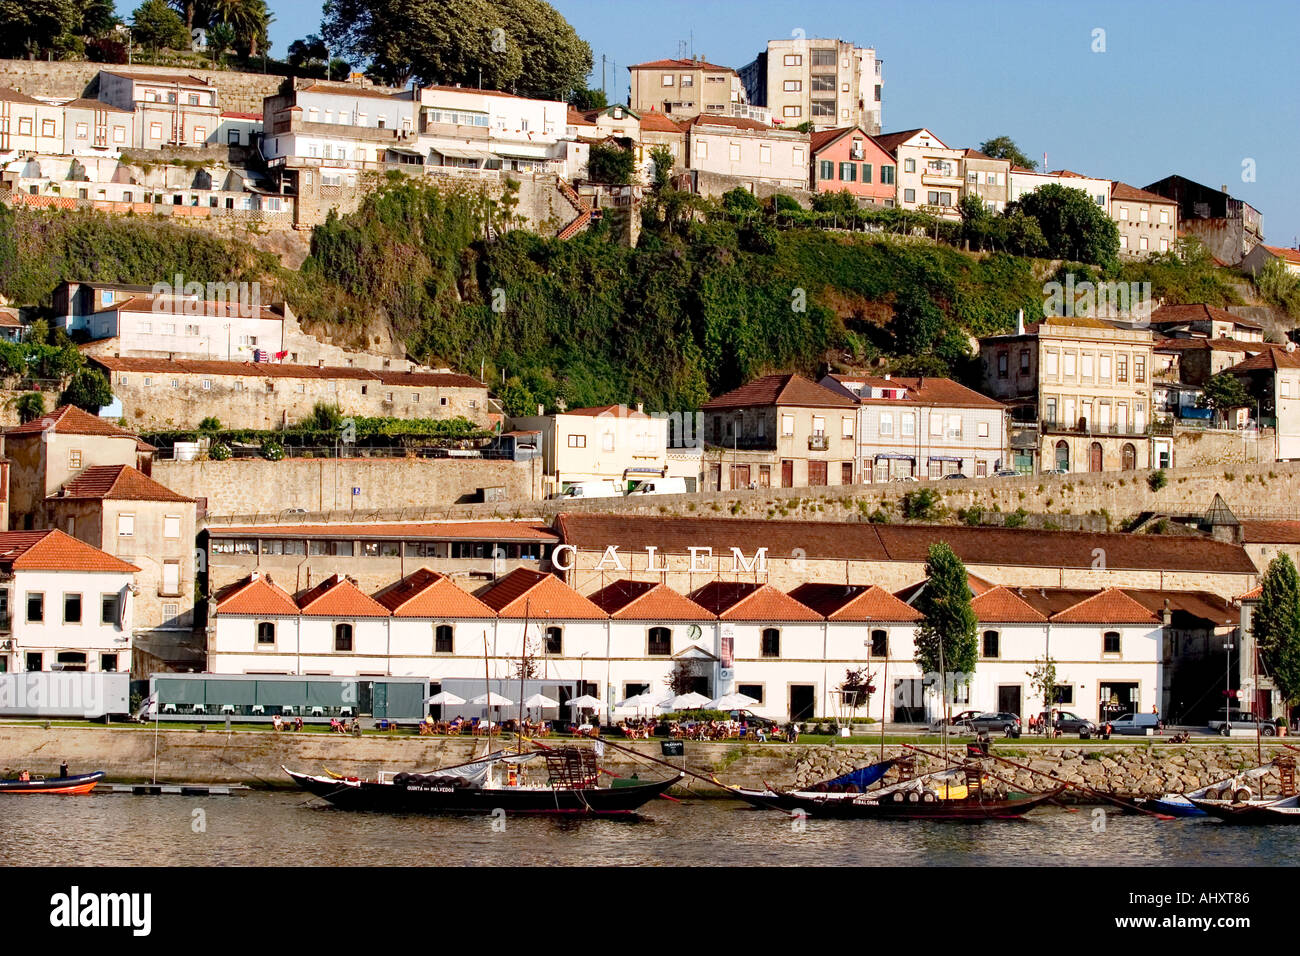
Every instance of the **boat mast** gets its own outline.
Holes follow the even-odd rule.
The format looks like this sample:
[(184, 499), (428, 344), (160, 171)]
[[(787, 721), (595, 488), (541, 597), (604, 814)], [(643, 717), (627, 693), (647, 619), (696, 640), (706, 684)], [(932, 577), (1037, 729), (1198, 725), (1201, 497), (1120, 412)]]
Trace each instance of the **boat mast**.
[(526, 597), (525, 608), (525, 614), (521, 646), (519, 701), (519, 718), (517, 724), (517, 749), (519, 753), (523, 754), (523, 743), (522, 732), (523, 724), (525, 677), (527, 666), (527, 658), (528, 630), (530, 614), (530, 600)]
[(493, 729), (490, 717), (491, 713), (491, 698), (490, 679), (488, 659), (488, 647), (486, 630), (483, 631), (484, 651), (485, 677), (485, 688), (488, 696), (487, 700), (489, 715), (489, 733), (488, 748), (487, 752), (490, 753), (492, 744), (492, 733)]

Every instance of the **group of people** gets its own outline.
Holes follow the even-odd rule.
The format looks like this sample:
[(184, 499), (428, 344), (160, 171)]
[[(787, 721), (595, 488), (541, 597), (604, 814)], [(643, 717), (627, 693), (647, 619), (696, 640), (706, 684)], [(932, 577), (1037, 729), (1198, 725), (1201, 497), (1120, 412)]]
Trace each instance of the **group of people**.
[(658, 722), (654, 717), (635, 717), (621, 721), (618, 726), (625, 737), (632, 739), (648, 739), (653, 736)]
[[(330, 723), (330, 731), (343, 734), (353, 733), (358, 735), (361, 731), (360, 719), (354, 718), (350, 725), (346, 720), (339, 718), (331, 718)], [(301, 718), (298, 722), (299, 729), (301, 726)]]
[(286, 730), (302, 731), (304, 724), (302, 717), (297, 716), (292, 719), (287, 719), (276, 713), (272, 718), (272, 723), (273, 729), (277, 731)]

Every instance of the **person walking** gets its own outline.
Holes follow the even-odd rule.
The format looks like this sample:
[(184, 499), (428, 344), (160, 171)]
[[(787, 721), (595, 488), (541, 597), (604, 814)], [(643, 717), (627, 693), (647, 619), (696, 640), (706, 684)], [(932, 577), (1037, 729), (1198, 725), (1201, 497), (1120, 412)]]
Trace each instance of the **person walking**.
[(68, 764), (65, 758), (61, 763), (59, 773), (60, 779), (66, 779), (68, 776)]

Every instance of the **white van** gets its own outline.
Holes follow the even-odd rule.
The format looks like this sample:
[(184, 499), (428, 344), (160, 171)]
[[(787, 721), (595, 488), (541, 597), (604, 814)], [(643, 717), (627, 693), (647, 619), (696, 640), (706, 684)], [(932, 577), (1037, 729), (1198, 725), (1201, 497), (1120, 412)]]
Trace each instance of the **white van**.
[(687, 494), (686, 479), (683, 477), (665, 477), (663, 478), (652, 478), (641, 481), (628, 493), (629, 496), (640, 495)]
[(1150, 736), (1156, 733), (1160, 720), (1159, 716), (1155, 714), (1133, 713), (1126, 713), (1111, 722), (1112, 732), (1116, 735), (1137, 735)]
[(572, 484), (561, 493), (552, 497), (567, 499), (611, 498), (621, 496), (620, 492), (610, 481), (594, 480), (579, 481)]

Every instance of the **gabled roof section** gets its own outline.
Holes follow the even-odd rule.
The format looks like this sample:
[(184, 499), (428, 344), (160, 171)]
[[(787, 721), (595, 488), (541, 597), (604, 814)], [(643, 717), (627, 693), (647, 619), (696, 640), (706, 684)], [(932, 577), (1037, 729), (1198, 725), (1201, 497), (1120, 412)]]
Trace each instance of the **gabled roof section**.
[(1108, 588), (1052, 616), (1051, 623), (1066, 623), (1137, 624), (1158, 623), (1159, 619), (1152, 611), (1119, 588)]
[(836, 393), (797, 374), (783, 373), (762, 376), (706, 402), (702, 407), (706, 410), (763, 406), (791, 406), (806, 407), (851, 408), (857, 405), (857, 400)]
[(862, 404), (887, 406), (896, 405), (919, 405), (935, 407), (1005, 408), (1004, 403), (975, 391), (951, 379), (932, 377), (885, 377), (872, 375), (831, 374), (826, 377), (839, 384), (849, 392), (853, 392), (848, 383), (861, 383), (864, 390), (870, 388), (903, 390), (905, 396), (899, 399), (883, 398), (871, 398), (869, 389), (866, 396), (858, 394), (857, 401)]
[(699, 69), (710, 72), (716, 72), (737, 73), (733, 68), (710, 63), (702, 60), (686, 59), (662, 59), (632, 65), (626, 68), (630, 70), (641, 69)]
[(819, 583), (805, 583), (789, 592), (789, 596), (829, 620), (849, 622), (855, 621), (908, 622), (919, 620), (922, 616), (915, 609), (877, 585), (846, 585)]
[(322, 617), (389, 617), (388, 609), (364, 593), (350, 580), (335, 574), (302, 595), (297, 602), (303, 616)]
[(1112, 185), (1111, 194), (1112, 201), (1117, 200), (1136, 201), (1152, 203), (1158, 203), (1177, 206), (1177, 201), (1119, 181), (1115, 181)]
[(649, 131), (656, 132), (679, 133), (683, 132), (682, 126), (677, 123), (663, 113), (653, 110), (647, 110), (640, 114), (641, 129), (643, 133)]
[(1163, 305), (1153, 311), (1150, 320), (1150, 325), (1159, 326), (1212, 320), (1231, 324), (1262, 332), (1264, 326), (1248, 317), (1240, 316), (1226, 310), (1203, 303), (1196, 304)]
[(64, 571), (132, 573), (141, 569), (54, 528), (54, 530), (15, 532), (0, 532), (0, 569), (11, 571)]
[(43, 434), (47, 429), (58, 434), (66, 434), (130, 438), (137, 441), (137, 436), (105, 419), (91, 414), (75, 406), (65, 405), (27, 423), (8, 429), (5, 436), (14, 437)]
[(1276, 371), (1280, 369), (1287, 369), (1300, 368), (1300, 353), (1278, 348), (1268, 348), (1230, 367), (1226, 371), (1234, 374), (1243, 372), (1256, 371)]
[(1044, 623), (1048, 619), (1036, 610), (1009, 588), (1002, 586), (997, 586), (975, 597), (970, 603), (980, 623)]
[(746, 582), (713, 581), (696, 590), (689, 597), (696, 603), (715, 614), (722, 620), (735, 621), (784, 622), (821, 621), (824, 617), (771, 585)]
[(387, 609), (396, 618), (495, 618), (495, 612), (477, 598), (461, 589), (448, 577), (426, 568), (421, 568), (374, 594), (375, 601)]
[(67, 483), (57, 494), (49, 496), (46, 500), (53, 501), (65, 499), (90, 500), (120, 500), (186, 503), (193, 504), (194, 500), (175, 492), (129, 465), (89, 466)]
[(892, 155), (896, 154), (897, 148), (919, 134), (926, 133), (938, 143), (940, 148), (947, 148), (938, 137), (925, 128), (917, 128), (907, 130), (881, 134), (874, 137), (875, 142)]
[(269, 575), (256, 574), (218, 592), (216, 614), (268, 616), (297, 616), (300, 610), (291, 595), (273, 582)]
[(690, 599), (662, 583), (621, 579), (610, 584), (589, 596), (589, 600), (615, 620), (656, 621), (711, 621), (716, 616)]
[(480, 595), (482, 602), (503, 618), (557, 619), (598, 620), (608, 616), (602, 609), (556, 577), (527, 568), (517, 568)]

